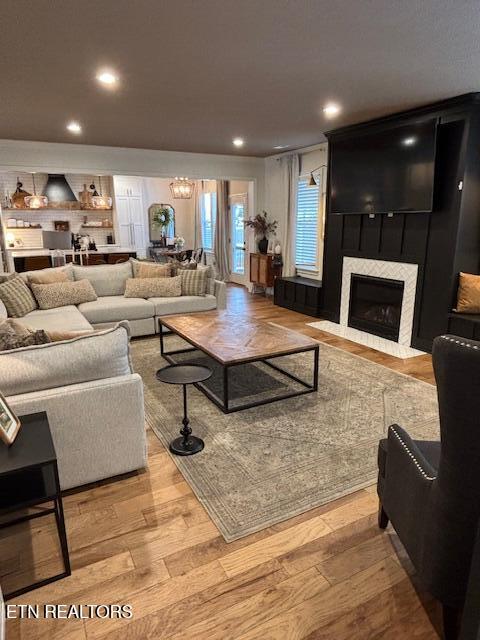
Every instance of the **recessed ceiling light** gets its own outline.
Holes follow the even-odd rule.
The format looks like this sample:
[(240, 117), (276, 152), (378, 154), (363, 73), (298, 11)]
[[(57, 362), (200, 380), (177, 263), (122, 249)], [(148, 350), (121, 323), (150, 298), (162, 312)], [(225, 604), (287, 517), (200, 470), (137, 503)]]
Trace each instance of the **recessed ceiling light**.
[(334, 103), (327, 103), (323, 109), (324, 114), (329, 118), (334, 117), (341, 111), (340, 106)]
[(415, 138), (417, 137), (411, 136), (413, 137), (408, 137), (403, 139), (402, 142), (405, 146), (411, 146), (415, 144), (417, 139)]
[(239, 137), (237, 137), (233, 139), (233, 142), (234, 146), (238, 147), (242, 147), (244, 144), (244, 139)]
[(75, 121), (71, 121), (66, 127), (69, 132), (76, 134), (80, 134), (82, 130), (82, 129), (81, 125), (77, 122)]
[(110, 87), (116, 85), (118, 82), (118, 76), (114, 73), (110, 71), (105, 71), (98, 72), (96, 79), (102, 84)]
[(286, 148), (290, 145), (277, 145), (272, 148), (276, 150), (281, 150)]

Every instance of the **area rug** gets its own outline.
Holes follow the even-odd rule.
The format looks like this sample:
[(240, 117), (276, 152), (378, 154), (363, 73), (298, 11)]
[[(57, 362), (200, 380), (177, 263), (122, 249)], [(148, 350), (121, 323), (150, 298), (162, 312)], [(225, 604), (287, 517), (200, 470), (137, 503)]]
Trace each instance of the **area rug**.
[[(319, 392), (225, 415), (199, 390), (189, 386), (189, 413), (194, 433), (205, 440), (205, 450), (192, 457), (171, 456), (226, 540), (235, 540), (375, 483), (377, 468), (376, 456), (379, 438), (384, 437), (390, 424), (399, 423), (416, 439), (437, 439), (439, 435), (438, 411), (435, 387), (320, 342)], [(158, 337), (132, 341), (133, 368), (142, 376), (145, 387), (145, 404), (148, 423), (165, 447), (177, 435), (181, 425), (182, 409), (181, 388), (159, 383), (155, 377), (155, 371), (166, 364), (160, 355)], [(268, 383), (274, 393), (284, 394), (287, 383), (282, 375), (262, 363), (237, 372), (236, 394), (244, 400), (250, 395), (263, 394)], [(299, 377), (308, 379), (312, 366), (303, 353), (274, 361)], [(166, 338), (166, 350), (185, 346), (175, 335)], [(205, 362), (201, 354), (194, 352), (188, 358)]]

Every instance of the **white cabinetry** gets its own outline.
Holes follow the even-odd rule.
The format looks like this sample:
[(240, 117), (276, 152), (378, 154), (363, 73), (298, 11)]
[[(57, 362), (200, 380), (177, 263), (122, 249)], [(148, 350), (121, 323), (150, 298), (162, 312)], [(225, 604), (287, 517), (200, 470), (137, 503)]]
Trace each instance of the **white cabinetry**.
[(114, 186), (116, 215), (118, 230), (118, 235), (121, 246), (128, 247), (136, 251), (139, 257), (145, 257), (146, 253), (147, 235), (147, 213), (144, 206), (142, 192), (142, 179), (135, 177), (120, 177), (114, 176)]

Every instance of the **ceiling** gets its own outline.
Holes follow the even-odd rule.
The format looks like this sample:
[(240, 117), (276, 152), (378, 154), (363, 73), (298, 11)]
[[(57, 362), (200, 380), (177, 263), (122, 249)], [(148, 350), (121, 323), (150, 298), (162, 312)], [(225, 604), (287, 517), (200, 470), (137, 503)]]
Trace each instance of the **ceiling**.
[[(304, 146), (323, 141), (323, 131), (480, 88), (480, 3), (472, 0), (238, 0), (2, 0), (0, 51), (0, 138), (259, 156), (273, 155), (275, 145)], [(118, 71), (121, 82), (116, 91), (99, 87), (94, 75), (104, 66)], [(344, 109), (335, 120), (326, 120), (321, 108), (328, 100), (338, 102)], [(78, 120), (84, 128), (78, 137), (65, 129), (69, 120)], [(231, 145), (233, 136), (245, 137), (245, 146), (238, 150)]]

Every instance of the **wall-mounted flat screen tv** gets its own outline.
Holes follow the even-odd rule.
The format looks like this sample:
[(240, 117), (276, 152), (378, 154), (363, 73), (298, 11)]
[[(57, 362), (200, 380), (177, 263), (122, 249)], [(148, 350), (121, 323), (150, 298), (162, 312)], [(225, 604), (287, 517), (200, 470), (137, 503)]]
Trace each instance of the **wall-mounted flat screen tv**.
[(394, 212), (428, 212), (432, 211), (437, 119), (432, 119), (424, 122), (404, 125), (375, 132), (335, 139), (331, 141), (330, 185), (330, 211), (335, 214), (377, 214)]

